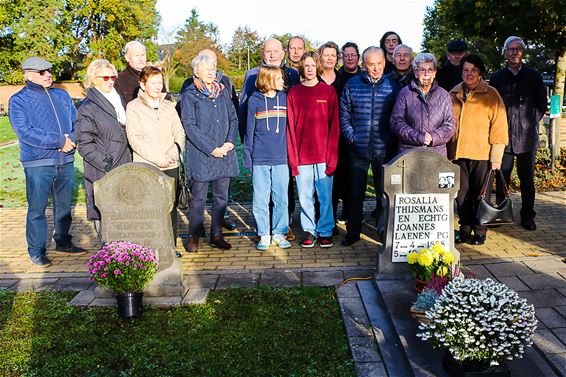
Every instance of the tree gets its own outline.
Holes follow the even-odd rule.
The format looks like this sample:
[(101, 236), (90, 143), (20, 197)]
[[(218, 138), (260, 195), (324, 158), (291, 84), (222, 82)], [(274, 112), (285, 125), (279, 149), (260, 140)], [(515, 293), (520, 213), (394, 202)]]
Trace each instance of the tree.
[[(120, 68), (125, 65), (122, 55), (122, 50), (126, 42), (136, 39), (147, 45), (149, 58), (155, 57), (155, 47), (150, 41), (156, 34), (160, 19), (155, 7), (156, 0), (48, 0), (40, 1), (4, 0), (0, 12), (0, 82), (13, 81), (13, 73), (19, 72), (19, 65), (25, 57), (33, 55), (41, 56), (53, 63), (57, 78), (76, 79), (92, 60), (98, 58), (106, 58)], [(21, 76), (15, 79), (21, 82)]]
[(183, 28), (178, 31), (176, 38), (176, 50), (174, 54), (174, 58), (178, 63), (177, 72), (182, 75), (187, 76), (192, 75), (191, 63), (195, 56), (203, 49), (207, 48), (212, 50), (216, 53), (218, 61), (218, 68), (222, 70), (230, 70), (230, 64), (222, 52), (219, 46), (219, 34), (218, 27), (211, 23), (206, 23), (199, 20), (199, 16), (197, 10), (193, 7), (190, 17), (186, 20)]
[[(241, 26), (236, 29), (233, 36), (231, 45), (229, 46), (228, 53), (229, 60), (238, 71), (243, 71), (256, 66), (261, 63), (262, 59), (261, 52), (262, 52), (264, 40), (259, 35), (257, 31), (252, 31), (248, 26), (242, 27)], [(248, 57), (249, 59), (249, 65), (248, 62)]]
[(443, 24), (439, 27), (459, 33), (466, 38), (478, 38), (493, 41), (493, 47), (500, 56), (503, 43), (508, 36), (515, 35), (522, 37), (529, 46), (536, 47), (542, 46), (553, 53), (555, 65), (555, 92), (563, 97), (566, 72), (566, 14), (564, 10), (564, 0), (515, 0), (508, 2), (503, 6), (499, 3), (487, 0), (436, 0), (434, 7), (436, 13), (437, 21)]

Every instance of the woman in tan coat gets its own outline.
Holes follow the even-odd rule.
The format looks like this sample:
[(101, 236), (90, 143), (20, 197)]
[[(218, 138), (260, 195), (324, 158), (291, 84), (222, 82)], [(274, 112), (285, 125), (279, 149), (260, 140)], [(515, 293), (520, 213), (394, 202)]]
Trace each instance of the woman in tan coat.
[(487, 227), (477, 223), (476, 216), (481, 188), (485, 177), (489, 169), (500, 169), (505, 146), (508, 142), (506, 111), (503, 101), (495, 89), (487, 84), (482, 77), (485, 70), (484, 65), (480, 57), (472, 54), (463, 58), (461, 64), (463, 82), (454, 87), (450, 93), (454, 110), (457, 128), (455, 136), (448, 145), (448, 157), (454, 161), (460, 168), (460, 189), (456, 200), (460, 225), (459, 238), (456, 238), (456, 243), (469, 243), (475, 245), (481, 245), (485, 243), (487, 231)]
[[(137, 97), (127, 105), (126, 114), (126, 131), (129, 143), (133, 152), (133, 161), (147, 163), (157, 167), (167, 175), (175, 179), (175, 188), (178, 184), (178, 177), (179, 155), (176, 143), (184, 150), (186, 137), (181, 122), (173, 104), (165, 99), (166, 93), (162, 93), (163, 83), (162, 72), (157, 67), (147, 66), (142, 71), (140, 77), (140, 90)], [(177, 194), (175, 204), (171, 213), (174, 239), (176, 240), (177, 230)]]

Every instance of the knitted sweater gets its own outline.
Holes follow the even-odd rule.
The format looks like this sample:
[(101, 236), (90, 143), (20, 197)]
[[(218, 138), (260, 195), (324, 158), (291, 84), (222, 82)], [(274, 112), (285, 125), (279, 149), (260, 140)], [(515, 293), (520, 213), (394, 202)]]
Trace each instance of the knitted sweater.
[(335, 89), (322, 81), (314, 86), (297, 85), (290, 90), (287, 98), (289, 129), (287, 144), (288, 148), (289, 162), (293, 176), (299, 175), (298, 166), (322, 163), (327, 165), (325, 173), (330, 176), (335, 172), (338, 156), (338, 143), (340, 132), (337, 97)]

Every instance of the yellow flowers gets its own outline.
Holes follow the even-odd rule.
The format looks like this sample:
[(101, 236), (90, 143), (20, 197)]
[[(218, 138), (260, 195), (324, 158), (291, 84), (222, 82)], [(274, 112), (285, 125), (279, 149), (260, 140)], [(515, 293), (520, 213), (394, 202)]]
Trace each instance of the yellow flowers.
[(424, 248), (416, 252), (412, 252), (407, 255), (407, 261), (417, 279), (428, 281), (432, 279), (433, 273), (434, 275), (451, 278), (452, 269), (452, 265), (455, 261), (454, 253), (447, 251), (441, 243), (436, 243), (430, 248)]

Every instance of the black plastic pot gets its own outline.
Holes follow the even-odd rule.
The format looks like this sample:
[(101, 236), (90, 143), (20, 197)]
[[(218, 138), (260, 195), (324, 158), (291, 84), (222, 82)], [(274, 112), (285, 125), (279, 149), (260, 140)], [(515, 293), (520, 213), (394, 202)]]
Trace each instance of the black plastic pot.
[(125, 318), (138, 317), (142, 315), (143, 311), (143, 293), (135, 292), (127, 292), (129, 293), (117, 294), (116, 295), (118, 310), (120, 317)]
[(464, 362), (454, 359), (453, 355), (447, 350), (444, 355), (442, 366), (449, 375), (453, 377), (510, 377), (511, 374), (507, 364), (505, 364), (494, 366), (490, 366), (489, 363), (469, 362)]

